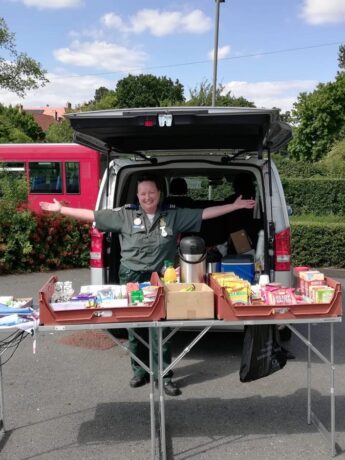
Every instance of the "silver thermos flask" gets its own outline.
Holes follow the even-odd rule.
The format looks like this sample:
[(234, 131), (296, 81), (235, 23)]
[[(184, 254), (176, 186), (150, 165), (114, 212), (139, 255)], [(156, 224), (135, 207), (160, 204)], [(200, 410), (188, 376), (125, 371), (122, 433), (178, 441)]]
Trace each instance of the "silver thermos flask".
[(201, 283), (205, 282), (206, 268), (206, 249), (204, 240), (198, 236), (188, 236), (181, 239), (179, 246), (180, 274), (182, 283)]

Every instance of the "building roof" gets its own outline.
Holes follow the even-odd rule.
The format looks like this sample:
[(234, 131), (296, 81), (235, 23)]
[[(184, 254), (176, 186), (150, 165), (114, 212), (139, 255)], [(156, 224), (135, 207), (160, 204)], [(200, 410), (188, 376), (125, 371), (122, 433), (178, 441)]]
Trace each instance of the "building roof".
[(23, 107), (21, 108), (24, 112), (32, 114), (34, 119), (44, 132), (46, 132), (51, 124), (56, 123), (62, 120), (64, 115), (66, 112), (66, 107), (54, 107), (46, 106), (44, 107)]

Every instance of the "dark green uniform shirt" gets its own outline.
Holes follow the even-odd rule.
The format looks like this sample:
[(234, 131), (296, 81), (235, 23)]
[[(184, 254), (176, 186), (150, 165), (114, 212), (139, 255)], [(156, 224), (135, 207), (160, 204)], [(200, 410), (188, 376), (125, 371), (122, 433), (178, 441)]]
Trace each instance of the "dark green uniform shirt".
[(199, 232), (202, 221), (202, 209), (179, 208), (166, 210), (160, 210), (156, 213), (152, 225), (144, 212), (140, 207), (136, 209), (132, 207), (123, 206), (112, 210), (103, 210), (95, 211), (95, 217), (96, 227), (102, 231), (109, 231), (121, 234), (121, 264), (133, 271), (140, 271), (151, 272), (160, 271), (165, 259), (171, 260), (175, 260), (177, 241), (176, 243), (177, 234), (187, 232)]

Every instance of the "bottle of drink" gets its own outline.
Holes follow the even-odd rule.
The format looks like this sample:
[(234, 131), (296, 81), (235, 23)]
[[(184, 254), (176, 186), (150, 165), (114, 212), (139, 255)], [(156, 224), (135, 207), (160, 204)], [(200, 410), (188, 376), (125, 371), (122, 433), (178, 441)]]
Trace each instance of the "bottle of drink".
[(161, 274), (164, 279), (164, 275), (167, 268), (171, 263), (171, 261), (169, 260), (164, 260), (164, 262), (163, 266), (161, 270)]
[(177, 278), (175, 269), (173, 266), (172, 262), (169, 262), (169, 264), (166, 269), (163, 276), (163, 279), (165, 283), (173, 283), (177, 282)]
[(257, 271), (262, 271), (264, 267), (264, 230), (260, 230), (258, 235), (258, 239), (256, 249), (255, 256), (255, 260), (256, 266), (260, 269)]

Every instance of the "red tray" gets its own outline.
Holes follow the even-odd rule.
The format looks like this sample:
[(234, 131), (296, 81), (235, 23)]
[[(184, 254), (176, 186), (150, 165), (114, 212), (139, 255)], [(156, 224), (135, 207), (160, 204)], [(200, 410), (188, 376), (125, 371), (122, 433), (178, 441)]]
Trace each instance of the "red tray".
[(215, 278), (210, 277), (210, 287), (214, 290), (215, 296), (216, 315), (218, 319), (230, 320), (251, 319), (295, 319), (303, 317), (333, 317), (342, 315), (342, 299), (341, 284), (330, 278), (326, 278), (327, 285), (335, 289), (333, 297), (330, 303), (310, 303), (291, 305), (271, 305), (265, 304), (237, 305), (232, 303), (226, 292), (226, 288), (219, 285)]
[(81, 310), (55, 311), (51, 308), (50, 303), (52, 296), (54, 292), (55, 284), (58, 280), (57, 276), (52, 276), (39, 291), (39, 295), (40, 325), (71, 324), (104, 323), (121, 322), (157, 321), (166, 318), (163, 286), (157, 273), (153, 273), (151, 277), (151, 284), (159, 286), (156, 298), (152, 304), (148, 304), (144, 306), (135, 306), (116, 308), (97, 308)]

